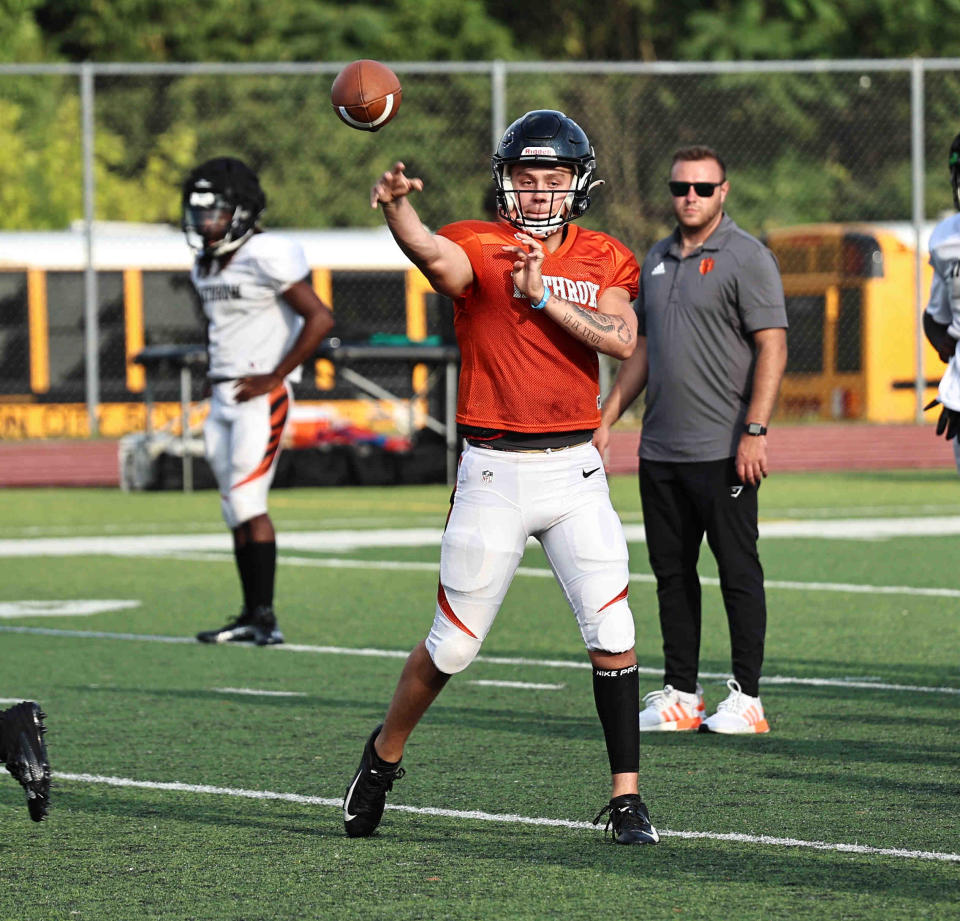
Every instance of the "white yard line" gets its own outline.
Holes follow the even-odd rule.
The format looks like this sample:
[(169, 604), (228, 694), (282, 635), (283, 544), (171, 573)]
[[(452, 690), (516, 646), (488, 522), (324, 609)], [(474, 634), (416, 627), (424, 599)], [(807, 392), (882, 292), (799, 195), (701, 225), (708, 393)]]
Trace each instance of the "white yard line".
[(309, 695), (305, 692), (286, 691), (276, 690), (264, 690), (245, 688), (218, 687), (220, 688), (210, 688), (210, 691), (225, 694), (276, 697), (306, 697)]
[[(882, 848), (859, 844), (836, 843), (761, 835), (658, 829), (661, 836), (685, 839), (706, 839), (744, 843), (772, 847), (794, 847), (842, 853), (960, 863), (960, 854), (901, 848)], [(156, 782), (81, 773), (77, 774), (57, 771), (52, 775), (59, 781), (98, 784), (116, 787), (236, 797), (258, 800), (270, 800), (340, 809), (343, 799), (311, 796), (297, 794), (173, 782)], [(544, 826), (580, 830), (598, 830), (592, 823), (560, 819), (437, 808), (387, 804), (386, 809), (406, 813), (468, 821), (477, 821), (519, 825)]]
[[(218, 534), (177, 534), (15, 539), (0, 540), (0, 557), (101, 555), (128, 556), (164, 552), (230, 551), (230, 537), (225, 531)], [(761, 539), (817, 539), (873, 540), (908, 537), (960, 536), (960, 516), (937, 517), (904, 517), (763, 521), (759, 527)], [(288, 531), (282, 535), (281, 546), (285, 549), (325, 552), (341, 552), (368, 547), (436, 546), (440, 543), (442, 527), (367, 530)], [(629, 524), (623, 527), (628, 541), (645, 541), (645, 529), (639, 524)]]
[(466, 680), (465, 683), (479, 686), (509, 688), (540, 690), (560, 690), (565, 688), (565, 684), (533, 683), (514, 681), (490, 680)]
[(140, 606), (142, 602), (138, 600), (104, 599), (65, 599), (63, 600), (25, 600), (0, 602), (0, 619), (14, 619), (39, 617), (90, 616), (96, 614), (128, 610)]
[[(960, 688), (893, 684), (853, 678), (805, 678), (789, 676), (772, 676), (760, 678), (762, 684), (812, 686), (960, 695)], [(152, 642), (198, 646), (197, 641), (192, 637), (98, 631), (89, 631), (23, 626), (0, 625), (0, 633), (13, 633), (87, 639)], [(284, 643), (286, 644), (263, 647), (265, 655), (280, 652), (403, 659), (409, 655), (409, 650), (394, 650), (374, 648), (358, 648)], [(557, 660), (491, 656), (480, 654), (473, 661), (489, 664), (514, 667), (587, 669), (591, 667), (588, 660)], [(700, 672), (700, 678), (724, 680), (730, 677), (729, 673)], [(662, 668), (638, 666), (638, 673), (662, 676)], [(249, 644), (228, 644), (221, 644), (220, 649), (251, 648)]]
[[(111, 556), (133, 556), (159, 552), (231, 551), (232, 545), (229, 532), (190, 535), (178, 534), (113, 536), (0, 540), (0, 557), (104, 555)], [(369, 547), (428, 546), (439, 546), (442, 528), (417, 529), (365, 530), (345, 530), (285, 533), (281, 542), (284, 548), (326, 552), (347, 551)]]
[[(935, 587), (861, 584), (856, 583), (808, 582), (792, 580), (778, 580), (766, 579), (764, 585), (768, 589), (870, 594), (889, 594), (926, 597), (960, 598), (960, 589)], [(438, 562), (433, 562), (304, 557), (283, 553), (278, 556), (278, 564), (292, 566), (339, 569), (363, 569), (387, 571), (438, 572)], [(232, 553), (186, 553), (172, 552), (159, 554), (142, 554), (148, 558), (163, 558), (191, 562), (220, 562), (235, 566)], [(542, 567), (521, 567), (517, 569), (517, 576), (554, 578), (552, 571)], [(629, 573), (630, 581), (649, 584), (655, 583), (655, 577), (649, 573)], [(719, 578), (700, 576), (702, 585), (719, 586)]]

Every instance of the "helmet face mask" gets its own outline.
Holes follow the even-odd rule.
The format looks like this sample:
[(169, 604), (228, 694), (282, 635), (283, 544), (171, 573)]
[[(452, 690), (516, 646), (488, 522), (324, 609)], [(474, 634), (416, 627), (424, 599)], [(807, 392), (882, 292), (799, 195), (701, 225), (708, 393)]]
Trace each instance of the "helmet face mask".
[[(528, 165), (522, 164), (507, 164), (502, 177), (502, 191), (506, 207), (498, 210), (512, 223), (534, 236), (547, 236), (563, 226), (570, 218), (575, 195), (573, 184), (574, 171), (564, 165), (565, 188), (541, 189), (539, 182), (533, 187), (519, 188), (516, 175), (520, 174), (520, 183), (526, 186), (537, 176), (525, 170), (534, 170), (552, 173), (560, 173), (560, 165), (550, 166), (539, 163)], [(530, 199), (535, 197), (549, 202), (547, 210), (539, 216), (533, 216), (532, 212), (539, 210)], [(555, 176), (547, 175), (548, 181)]]
[(182, 200), (182, 228), (189, 244), (194, 251), (207, 257), (221, 257), (239, 248), (256, 230), (256, 224), (266, 205), (265, 197), (255, 173), (241, 161), (224, 157), (207, 161), (194, 169), (184, 182)]
[[(532, 236), (547, 237), (586, 212), (590, 202), (589, 192), (598, 182), (592, 179), (595, 168), (594, 151), (585, 133), (573, 120), (556, 110), (535, 110), (527, 113), (507, 128), (492, 158), (492, 167), (497, 196), (498, 212), (507, 221)], [(513, 183), (512, 170), (516, 164), (546, 168), (569, 167), (572, 171), (572, 181), (559, 208), (550, 207), (549, 217), (541, 218), (525, 217), (520, 196)]]

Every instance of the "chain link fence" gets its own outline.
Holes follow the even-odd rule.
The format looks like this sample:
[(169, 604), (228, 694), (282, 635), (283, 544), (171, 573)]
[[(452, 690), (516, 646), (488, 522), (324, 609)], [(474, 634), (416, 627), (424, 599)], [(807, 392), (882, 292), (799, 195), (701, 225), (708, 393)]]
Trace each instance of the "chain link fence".
[[(946, 161), (949, 144), (960, 126), (960, 60), (687, 65), (519, 63), (394, 64), (404, 88), (400, 114), (375, 135), (349, 129), (335, 118), (328, 91), (340, 65), (0, 65), (0, 438), (37, 434), (24, 419), (48, 405), (80, 407), (71, 430), (46, 434), (114, 434), (103, 406), (143, 403), (143, 371), (131, 359), (146, 344), (202, 342), (202, 328), (187, 278), (190, 254), (178, 231), (180, 182), (195, 162), (217, 155), (241, 156), (259, 172), (269, 201), (264, 226), (315, 240), (308, 256), (320, 294), (333, 304), (343, 341), (452, 342), (450, 311), (443, 299), (421, 290), (401, 258), (384, 255), (382, 217), (368, 205), (369, 187), (398, 159), (426, 185), (416, 204), (429, 227), (489, 213), (490, 153), (504, 126), (530, 108), (560, 108), (584, 126), (597, 151), (598, 175), (605, 180), (582, 223), (617, 235), (642, 259), (647, 247), (674, 228), (666, 181), (674, 148), (694, 143), (714, 146), (726, 160), (731, 187), (726, 210), (743, 229), (766, 239), (779, 257), (788, 296), (791, 358), (778, 420), (853, 418), (882, 421), (912, 420), (941, 367), (917, 328), (927, 283), (924, 246), (930, 223), (952, 208)], [(403, 362), (366, 360), (360, 372), (399, 400), (433, 399), (423, 410), (436, 415), (445, 395), (425, 389), (430, 375)], [(297, 397), (307, 402), (372, 400), (322, 361), (305, 375)], [(156, 399), (175, 399), (178, 382), (156, 380)], [(138, 425), (138, 414), (126, 410), (123, 425)]]

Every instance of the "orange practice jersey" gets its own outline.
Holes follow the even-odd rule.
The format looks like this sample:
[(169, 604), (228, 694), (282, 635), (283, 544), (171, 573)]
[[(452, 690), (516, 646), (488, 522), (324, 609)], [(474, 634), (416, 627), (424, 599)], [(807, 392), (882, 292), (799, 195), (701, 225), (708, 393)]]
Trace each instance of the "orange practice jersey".
[[(573, 338), (554, 321), (531, 308), (528, 299), (517, 292), (512, 279), (513, 255), (502, 251), (502, 245), (516, 245), (516, 229), (504, 222), (462, 221), (443, 227), (438, 233), (463, 247), (473, 267), (474, 282), (462, 297), (455, 299), (454, 325), (462, 358), (457, 415), (458, 424), (526, 433), (557, 432), (596, 428), (600, 421), (599, 369), (597, 351)], [(555, 296), (596, 311), (598, 296), (611, 287), (622, 287), (633, 300), (638, 294), (639, 266), (629, 249), (610, 235), (568, 224), (566, 238), (555, 253), (546, 252), (542, 267), (543, 278)]]

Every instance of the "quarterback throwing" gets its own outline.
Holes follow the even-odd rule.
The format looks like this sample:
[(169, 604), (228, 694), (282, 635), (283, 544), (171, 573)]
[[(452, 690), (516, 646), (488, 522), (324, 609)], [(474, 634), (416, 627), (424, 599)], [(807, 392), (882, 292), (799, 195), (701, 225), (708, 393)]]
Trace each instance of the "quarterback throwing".
[[(590, 439), (599, 422), (598, 351), (625, 359), (635, 348), (637, 323), (630, 303), (638, 290), (639, 265), (627, 247), (610, 236), (571, 223), (588, 209), (594, 181), (595, 154), (583, 129), (561, 111), (531, 110), (507, 128), (492, 159), (499, 219), (460, 221), (432, 233), (424, 226), (409, 199), (424, 186), (398, 162), (371, 189), (371, 206), (381, 209), (397, 243), (438, 292), (453, 298), (455, 330), (462, 360), (456, 420), (465, 443), (442, 545), (436, 606), (429, 634), (409, 656), (383, 723), (371, 732), (344, 801), (345, 829), (350, 837), (370, 836), (378, 826), (391, 785), (404, 774), (399, 764), (409, 735), (451, 676), (470, 666), (492, 626), (531, 535), (540, 541), (577, 623), (592, 664), (595, 703), (604, 733), (612, 780), (612, 797), (594, 821), (608, 814), (618, 844), (654, 843), (659, 839), (638, 792), (639, 740), (637, 717), (639, 691), (632, 616), (628, 603), (628, 557), (621, 524), (611, 504), (602, 462)], [(560, 750), (548, 756), (552, 763), (563, 761)]]

